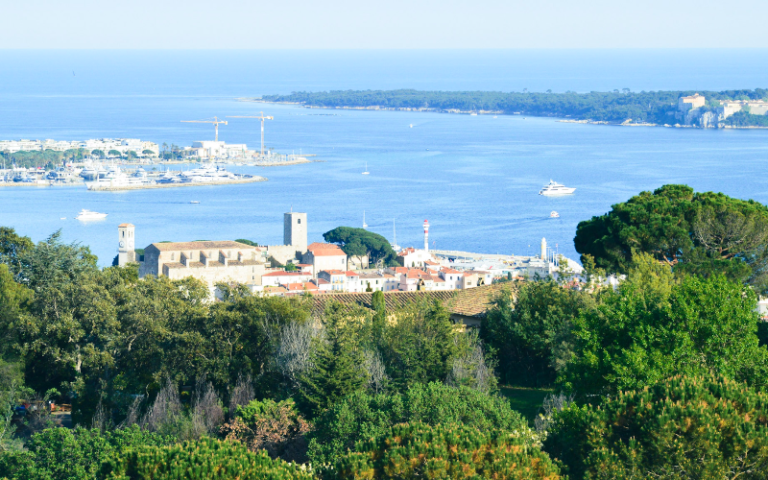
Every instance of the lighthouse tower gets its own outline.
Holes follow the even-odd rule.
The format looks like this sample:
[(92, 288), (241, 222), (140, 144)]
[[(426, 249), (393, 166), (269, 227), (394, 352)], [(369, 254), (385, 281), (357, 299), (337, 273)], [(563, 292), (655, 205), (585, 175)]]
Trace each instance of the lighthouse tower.
[(428, 237), (428, 233), (430, 225), (429, 226), (428, 220), (425, 219), (423, 224), (424, 228), (424, 248), (425, 252), (428, 252), (429, 250)]

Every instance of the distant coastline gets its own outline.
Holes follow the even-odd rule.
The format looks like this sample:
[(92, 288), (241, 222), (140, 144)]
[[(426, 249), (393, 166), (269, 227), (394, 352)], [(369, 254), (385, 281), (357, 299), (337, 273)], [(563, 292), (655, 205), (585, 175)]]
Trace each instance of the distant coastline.
[[(516, 115), (558, 118), (567, 123), (585, 123), (598, 125), (699, 128), (768, 129), (768, 116), (765, 112), (737, 106), (736, 112), (722, 108), (725, 102), (729, 108), (740, 102), (745, 105), (765, 105), (768, 98), (768, 90), (759, 88), (752, 90), (733, 90), (718, 92), (671, 91), (641, 92), (622, 91), (581, 93), (499, 92), (478, 91), (458, 92), (399, 90), (383, 91), (379, 90), (314, 92), (295, 92), (288, 95), (267, 95), (251, 98), (238, 98), (241, 101), (301, 106), (307, 108), (425, 112), (473, 115)], [(696, 106), (688, 103), (688, 98), (697, 100)]]

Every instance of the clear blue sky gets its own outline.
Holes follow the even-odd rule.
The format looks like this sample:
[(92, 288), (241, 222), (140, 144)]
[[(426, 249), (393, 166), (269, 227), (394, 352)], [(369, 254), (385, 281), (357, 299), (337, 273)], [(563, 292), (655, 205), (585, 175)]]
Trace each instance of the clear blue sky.
[(374, 2), (362, 0), (33, 0), (0, 0), (3, 22), (0, 32), (0, 48), (79, 48), (184, 49), (219, 48), (235, 49), (286, 48), (710, 48), (768, 47), (764, 18), (768, 18), (768, 0), (732, 0), (727, 2), (708, 0), (392, 0)]

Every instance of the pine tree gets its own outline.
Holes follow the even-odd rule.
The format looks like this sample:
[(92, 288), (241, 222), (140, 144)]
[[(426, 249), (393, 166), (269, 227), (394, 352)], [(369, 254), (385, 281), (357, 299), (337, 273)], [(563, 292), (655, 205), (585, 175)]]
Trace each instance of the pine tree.
[(386, 322), (387, 313), (386, 308), (385, 297), (383, 291), (375, 291), (372, 296), (372, 305), (375, 312), (372, 321), (372, 338), (375, 345), (380, 345)]
[(310, 359), (313, 366), (301, 379), (301, 393), (304, 409), (314, 416), (348, 395), (364, 388), (368, 380), (364, 364), (364, 355), (356, 339), (355, 330), (357, 320), (345, 317), (339, 310), (332, 307), (325, 317), (325, 337), (314, 344)]

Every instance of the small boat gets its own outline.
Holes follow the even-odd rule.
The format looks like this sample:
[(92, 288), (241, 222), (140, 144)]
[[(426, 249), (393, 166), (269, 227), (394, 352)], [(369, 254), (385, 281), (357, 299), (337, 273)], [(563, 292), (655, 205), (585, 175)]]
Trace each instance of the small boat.
[(413, 124), (410, 124), (409, 127), (412, 128), (413, 128)]
[(189, 204), (198, 204), (201, 202), (194, 200), (189, 202), (191, 203)]
[(554, 211), (552, 211), (549, 217), (552, 218), (559, 218), (560, 216), (558, 212)]
[(576, 188), (571, 188), (550, 180), (549, 184), (546, 185), (539, 193), (540, 195), (547, 196), (553, 196), (566, 195), (573, 194)]
[(66, 217), (61, 217), (60, 220), (66, 220)]
[(368, 170), (367, 163), (366, 161), (366, 168), (364, 172), (361, 173), (364, 175), (368, 175), (371, 173)]
[(106, 218), (108, 214), (91, 211), (86, 209), (82, 209), (79, 213), (74, 219), (81, 220), (95, 220), (102, 219)]
[(368, 227), (368, 226), (365, 220), (365, 212), (364, 210), (363, 221), (363, 227), (364, 229)]
[(477, 116), (477, 113), (470, 113), (470, 116)]

